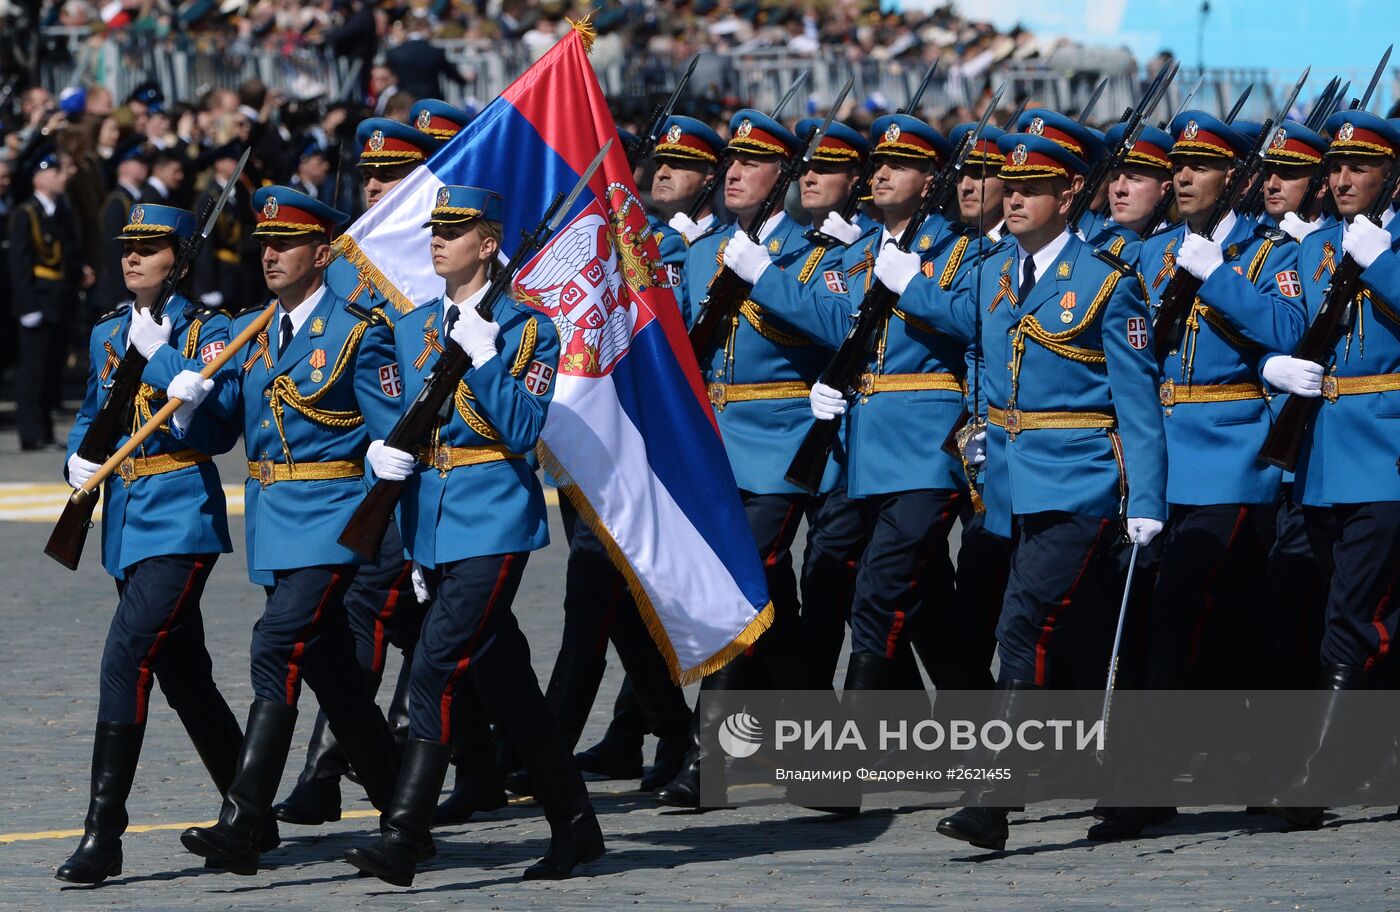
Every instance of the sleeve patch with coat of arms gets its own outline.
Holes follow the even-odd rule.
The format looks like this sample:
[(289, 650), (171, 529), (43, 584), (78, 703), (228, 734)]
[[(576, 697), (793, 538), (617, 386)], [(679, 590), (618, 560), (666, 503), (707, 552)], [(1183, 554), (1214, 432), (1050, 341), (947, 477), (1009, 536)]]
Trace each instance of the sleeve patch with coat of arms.
[(842, 294), (848, 293), (848, 286), (844, 273), (839, 270), (825, 270), (823, 274), (825, 284), (829, 290), (835, 293)]
[(1276, 273), (1275, 280), (1280, 292), (1285, 296), (1291, 298), (1296, 298), (1302, 295), (1302, 288), (1299, 273), (1295, 270), (1287, 270)]
[(554, 369), (540, 361), (534, 360), (530, 365), (524, 376), (523, 381), (526, 388), (532, 395), (541, 396), (548, 391), (555, 373)]
[(225, 342), (221, 341), (213, 341), (203, 346), (200, 350), (200, 356), (202, 363), (207, 364), (211, 363), (225, 348)]
[(1129, 317), (1126, 322), (1126, 333), (1127, 341), (1134, 350), (1141, 350), (1147, 348), (1151, 338), (1146, 319), (1142, 317)]
[(379, 367), (379, 378), (382, 391), (388, 396), (396, 398), (401, 395), (403, 387), (400, 370), (397, 362)]

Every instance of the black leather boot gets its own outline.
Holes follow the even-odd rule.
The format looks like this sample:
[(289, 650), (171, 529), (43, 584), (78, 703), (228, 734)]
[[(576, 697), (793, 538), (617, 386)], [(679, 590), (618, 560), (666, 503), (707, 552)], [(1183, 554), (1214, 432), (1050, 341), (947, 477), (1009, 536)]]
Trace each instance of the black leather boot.
[[(583, 732), (601, 681), (606, 662), (596, 650), (582, 650), (565, 646), (558, 653), (544, 697), (558, 722), (566, 747), (572, 752)], [(507, 773), (506, 786), (515, 794), (534, 794), (534, 789), (526, 770), (520, 769)]]
[(1316, 745), (1307, 760), (1303, 774), (1278, 796), (1270, 801), (1267, 810), (1298, 828), (1315, 829), (1321, 827), (1326, 807), (1304, 805), (1300, 797), (1309, 791), (1310, 780), (1326, 780), (1339, 765), (1355, 765), (1357, 761), (1339, 741), (1338, 732), (1349, 728), (1343, 721), (1344, 692), (1362, 688), (1364, 680), (1364, 670), (1361, 666), (1323, 665), (1318, 689), (1330, 691), (1330, 696), (1323, 707), (1317, 729)]
[(386, 718), (394, 741), (400, 754), (402, 754), (410, 736), (409, 694), (411, 682), (412, 652), (406, 652), (404, 657)]
[(658, 740), (652, 766), (648, 767), (641, 778), (639, 788), (643, 792), (653, 792), (673, 779), (680, 771), (685, 761), (686, 749), (686, 742), (667, 738)]
[[(225, 797), (235, 777), (243, 738), (242, 730), (230, 712), (216, 712), (210, 715), (181, 714), (181, 719), (193, 744), (221, 797)], [(264, 820), (259, 848), (262, 853), (270, 851), (281, 845), (276, 816), (268, 815)], [(210, 858), (205, 861), (205, 867), (219, 868), (218, 859)]]
[(1112, 841), (1137, 838), (1148, 826), (1157, 826), (1169, 822), (1178, 815), (1175, 807), (1114, 807), (1105, 809), (1105, 815), (1102, 820), (1089, 828), (1087, 838), (1094, 841)]
[(576, 865), (592, 861), (602, 856), (605, 850), (601, 829), (591, 805), (585, 800), (583, 806), (571, 813), (564, 815), (547, 814), (551, 829), (551, 842), (544, 857), (525, 870), (523, 880), (558, 880), (570, 877)]
[(284, 800), (273, 808), (275, 819), (295, 825), (315, 826), (340, 820), (342, 813), (340, 779), (347, 769), (345, 757), (330, 728), (324, 712), (319, 712), (316, 718), (307, 751), (306, 763), (293, 789)]
[(422, 739), (410, 739), (406, 746), (400, 771), (393, 795), (382, 817), (380, 836), (370, 845), (348, 849), (345, 859), (360, 870), (396, 886), (407, 887), (412, 885), (418, 862), (432, 858), (435, 854), (430, 828), (437, 797), (440, 792), (451, 753), (449, 745)]
[(433, 818), (433, 826), (452, 825), (468, 822), (476, 812), (496, 810), (506, 806), (508, 802), (502, 775), (495, 761), (495, 746), (488, 744), (465, 747), (453, 761), (456, 769), (453, 791), (436, 808)]
[(377, 707), (371, 702), (371, 711), (363, 715), (334, 720), (330, 723), (343, 752), (356, 776), (358, 782), (375, 808), (382, 812), (386, 810), (393, 798), (399, 770), (400, 751), (392, 736), (388, 723)]
[[(718, 699), (699, 700), (693, 713), (689, 736), (690, 742), (680, 770), (672, 780), (654, 792), (655, 800), (664, 805), (687, 808), (701, 808), (700, 772), (703, 759), (719, 752), (718, 731), (727, 714), (723, 701)], [(753, 657), (740, 654), (720, 669), (706, 677), (701, 684), (702, 692), (740, 690), (753, 681), (757, 671)], [(712, 794), (723, 794), (726, 790), (722, 763), (713, 764), (713, 773), (719, 781), (711, 783), (714, 787)]]
[(84, 834), (77, 849), (56, 871), (56, 879), (74, 884), (96, 884), (121, 873), (122, 857), (121, 837), (128, 824), (126, 803), (134, 777), (144, 734), (144, 724), (107, 722), (97, 722), (92, 759), (90, 804), (84, 823)]
[(218, 859), (224, 868), (236, 874), (251, 875), (256, 873), (264, 822), (283, 771), (297, 714), (296, 708), (280, 702), (256, 700), (251, 707), (234, 779), (227, 792), (218, 822), (213, 827), (192, 827), (182, 832), (181, 841), (187, 850), (202, 857)]
[(642, 775), (642, 751), (646, 728), (643, 713), (629, 678), (625, 678), (615, 701), (613, 717), (604, 736), (597, 744), (574, 756), (580, 770), (610, 779), (633, 779)]
[[(940, 820), (936, 828), (940, 834), (969, 843), (980, 848), (1003, 850), (1008, 836), (1008, 816), (1011, 808), (1021, 805), (1023, 796), (1017, 788), (993, 787), (983, 784), (978, 790), (969, 792), (965, 797), (968, 806)], [(997, 717), (1008, 722), (1014, 730), (1021, 716), (1025, 714), (1023, 695), (1040, 689), (1027, 681), (1008, 680), (998, 684), (997, 689), (1001, 691), (1001, 702)], [(1001, 751), (988, 751), (981, 765), (996, 768)], [(1013, 777), (1014, 784), (1022, 777)]]

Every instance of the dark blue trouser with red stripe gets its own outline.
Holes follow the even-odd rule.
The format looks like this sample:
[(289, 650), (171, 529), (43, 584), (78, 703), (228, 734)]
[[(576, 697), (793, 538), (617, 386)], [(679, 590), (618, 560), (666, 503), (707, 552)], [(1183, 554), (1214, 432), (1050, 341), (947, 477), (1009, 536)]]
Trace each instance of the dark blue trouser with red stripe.
[(1322, 664), (1358, 666), (1371, 671), (1391, 652), (1400, 616), (1400, 502), (1389, 501), (1304, 508), (1311, 543), (1328, 581), (1328, 594), (1320, 656)]
[(1048, 686), (1090, 689), (1103, 688), (1126, 567), (1120, 524), (1115, 520), (1058, 512), (1045, 512), (1015, 517), (1015, 543), (1001, 616), (997, 626), (999, 682), (1016, 681)]
[(1145, 686), (1149, 689), (1225, 689), (1263, 685), (1265, 666), (1272, 652), (1272, 626), (1281, 620), (1270, 616), (1264, 583), (1267, 561), (1277, 533), (1277, 506), (1253, 504), (1221, 504), (1217, 505), (1172, 505), (1162, 537), (1162, 555), (1147, 626)]
[(275, 585), (266, 588), (268, 596), (264, 612), (254, 626), (251, 649), (251, 675), (255, 698), (296, 706), (303, 681), (312, 688), (334, 731), (342, 721), (353, 724), (382, 715), (365, 685), (363, 673), (355, 658), (355, 649), (345, 611), (344, 597), (357, 569), (352, 565), (331, 565), (275, 571)]
[(531, 776), (531, 782), (548, 816), (587, 806), (587, 792), (555, 716), (545, 700), (531, 665), (529, 645), (511, 609), (529, 554), (525, 552), (469, 558), (442, 564), (426, 573), (436, 595), (428, 611), (413, 661), (410, 697), (410, 731), (413, 738), (452, 743), (455, 700), (461, 690), (474, 686), (489, 716), (499, 724)]
[(868, 653), (892, 659), (909, 636), (927, 594), (920, 584), (928, 578), (924, 570), (931, 559), (947, 564), (946, 572), (938, 574), (948, 582), (947, 594), (951, 596), (951, 565), (948, 560), (947, 537), (959, 513), (962, 492), (951, 490), (917, 490), (871, 496), (858, 501), (865, 517), (867, 541), (856, 571), (855, 591), (850, 613), (852, 653)]
[(157, 681), (169, 702), (183, 720), (207, 728), (217, 721), (239, 725), (213, 680), (211, 660), (205, 644), (200, 599), (218, 554), (156, 556), (139, 562), (126, 570), (125, 578), (117, 581), (119, 602), (108, 633), (101, 661), (98, 722), (145, 723), (151, 687)]

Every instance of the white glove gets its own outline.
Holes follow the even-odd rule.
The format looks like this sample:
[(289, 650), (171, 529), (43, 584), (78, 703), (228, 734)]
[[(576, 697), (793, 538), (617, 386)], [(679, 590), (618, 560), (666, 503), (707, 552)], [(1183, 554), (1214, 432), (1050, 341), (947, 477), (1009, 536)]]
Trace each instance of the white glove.
[(981, 465), (986, 459), (986, 430), (979, 430), (968, 439), (963, 451), (964, 460), (971, 466)]
[(917, 253), (901, 251), (895, 244), (886, 244), (875, 261), (874, 274), (877, 280), (896, 295), (902, 295), (913, 278), (920, 273), (922, 263)]
[(1321, 392), (1321, 384), (1324, 370), (1321, 364), (1284, 355), (1278, 355), (1268, 359), (1260, 370), (1264, 380), (1273, 387), (1306, 398), (1318, 397)]
[(669, 220), (668, 225), (682, 235), (688, 244), (692, 242), (704, 232), (703, 228), (684, 213), (678, 213)]
[(411, 574), (411, 581), (415, 595), (420, 603), (426, 605), (431, 599), (431, 595), (422, 566), (415, 562)]
[(85, 484), (96, 472), (100, 468), (99, 464), (91, 462), (75, 453), (67, 459), (67, 475), (69, 484), (76, 489)]
[(856, 241), (864, 233), (855, 222), (848, 221), (834, 211), (829, 213), (823, 222), (819, 227), (819, 231), (826, 236), (839, 240), (844, 244), (848, 246)]
[(1201, 235), (1189, 233), (1183, 243), (1177, 256), (1177, 264), (1189, 273), (1204, 282), (1218, 268), (1223, 264), (1223, 252), (1220, 244)]
[(129, 347), (134, 349), (148, 360), (164, 345), (168, 344), (172, 329), (171, 318), (167, 315), (163, 315), (159, 323), (152, 318), (148, 309), (135, 309), (133, 313), (127, 341)]
[(450, 333), (450, 338), (458, 344), (478, 367), (486, 363), (497, 354), (496, 340), (499, 334), (500, 327), (497, 323), (488, 321), (481, 317), (474, 306), (461, 308), (460, 315)]
[(1389, 232), (1363, 216), (1359, 216), (1343, 228), (1342, 243), (1342, 250), (1354, 259), (1363, 269), (1369, 268), (1380, 255), (1390, 249), (1392, 239)]
[(366, 460), (370, 465), (376, 477), (390, 481), (403, 481), (413, 472), (416, 461), (412, 455), (402, 450), (387, 446), (382, 439), (371, 442), (366, 453)]
[(765, 247), (755, 242), (744, 232), (737, 230), (725, 245), (723, 256), (724, 265), (730, 269), (741, 279), (750, 284), (756, 284), (762, 274), (773, 263)]
[(1164, 525), (1162, 521), (1148, 518), (1131, 518), (1127, 518), (1127, 533), (1130, 541), (1146, 546), (1160, 533)]
[(42, 311), (33, 311), (19, 316), (19, 322), (22, 327), (29, 329), (37, 328), (43, 322), (43, 315)]
[(173, 378), (166, 391), (169, 398), (182, 400), (182, 404), (174, 413), (174, 421), (181, 428), (188, 428), (195, 411), (213, 389), (215, 382), (211, 379), (205, 379), (197, 372), (190, 370), (183, 370)]
[(1284, 214), (1279, 223), (1279, 228), (1300, 242), (1307, 236), (1320, 227), (1317, 220), (1310, 221), (1302, 219), (1296, 212), (1289, 212)]
[(818, 420), (833, 420), (847, 411), (847, 403), (845, 397), (836, 389), (818, 381), (813, 386), (809, 395), (811, 411)]

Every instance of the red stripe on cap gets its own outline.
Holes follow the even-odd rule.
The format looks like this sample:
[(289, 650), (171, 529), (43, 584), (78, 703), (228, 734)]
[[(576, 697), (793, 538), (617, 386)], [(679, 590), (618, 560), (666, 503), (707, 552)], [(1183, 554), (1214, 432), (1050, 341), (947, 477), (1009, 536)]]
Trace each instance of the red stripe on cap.
[(1171, 151), (1175, 153), (1216, 154), (1233, 158), (1235, 154), (1232, 146), (1223, 137), (1203, 129), (1198, 129), (1194, 138), (1187, 139), (1184, 135), (1177, 139)]
[(1046, 123), (1043, 129), (1041, 135), (1072, 152), (1077, 156), (1083, 158), (1084, 152), (1081, 142), (1068, 134)]
[(304, 210), (280, 203), (274, 217), (269, 218), (260, 211), (256, 213), (258, 226), (268, 221), (281, 225), (289, 224), (306, 226), (309, 230), (319, 230), (329, 234), (334, 226), (330, 220), (319, 218)]
[(717, 161), (718, 157), (712, 147), (697, 136), (682, 132), (674, 143), (668, 140), (657, 145), (655, 154), (675, 153), (685, 157), (692, 157), (699, 158), (712, 162)]
[(792, 151), (784, 140), (765, 131), (754, 125), (746, 135), (740, 136), (736, 134), (730, 141), (729, 146), (741, 151), (757, 151), (775, 154), (789, 153)]
[(407, 141), (386, 135), (382, 136), (382, 144), (378, 150), (372, 149), (371, 144), (374, 140), (373, 134), (362, 150), (362, 157), (382, 157), (395, 154), (409, 156), (424, 157), (423, 149)]

